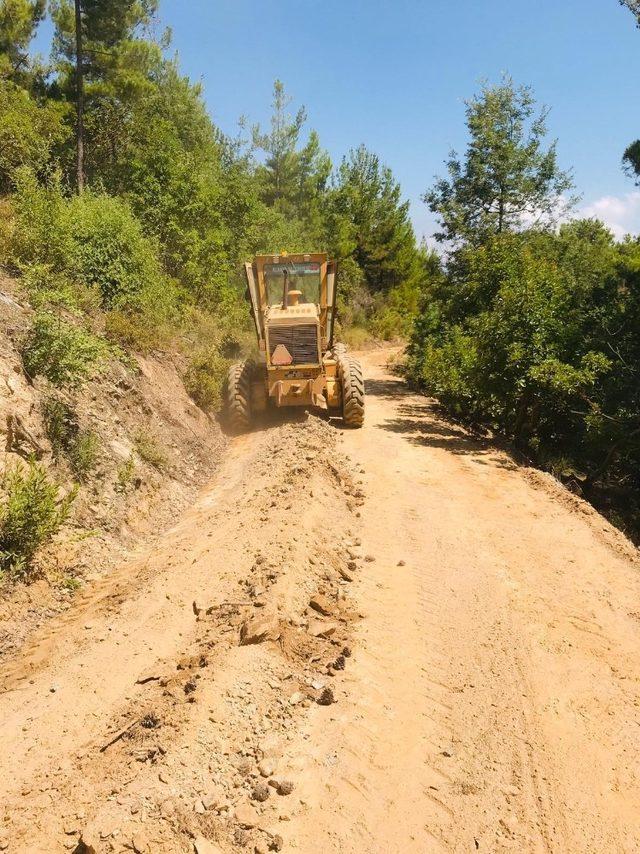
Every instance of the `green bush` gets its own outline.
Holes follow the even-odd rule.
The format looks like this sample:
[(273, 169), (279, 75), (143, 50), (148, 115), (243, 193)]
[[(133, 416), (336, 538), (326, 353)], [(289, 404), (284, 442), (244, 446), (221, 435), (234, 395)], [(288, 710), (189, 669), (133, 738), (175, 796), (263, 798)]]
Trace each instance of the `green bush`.
[(19, 464), (5, 472), (0, 483), (3, 499), (0, 508), (0, 569), (14, 576), (23, 577), (28, 575), (32, 568), (33, 560), (38, 549), (49, 541), (67, 519), (76, 494), (75, 490), (59, 501), (59, 484), (49, 478), (44, 466), (31, 462), (27, 468)]
[(118, 467), (115, 487), (115, 491), (121, 494), (125, 494), (128, 490), (133, 480), (135, 472), (135, 460), (132, 453), (123, 464)]
[(58, 459), (63, 454), (66, 458), (78, 480), (85, 481), (96, 465), (99, 448), (99, 438), (93, 431), (80, 429), (77, 416), (72, 407), (63, 400), (52, 396), (45, 400), (43, 408), (43, 413), (46, 432), (52, 447), (54, 459)]
[[(90, 310), (98, 306), (126, 315), (130, 329), (135, 324), (138, 337), (145, 328), (149, 337), (163, 324), (175, 320), (178, 302), (177, 285), (162, 272), (157, 243), (146, 235), (125, 201), (89, 189), (80, 196), (67, 197), (63, 191), (59, 176), (52, 176), (45, 184), (39, 184), (30, 170), (19, 170), (13, 203), (15, 222), (11, 239), (11, 250), (14, 266), (27, 274), (25, 283), (41, 304), (50, 301)], [(93, 303), (87, 300), (88, 295), (93, 295)]]
[(617, 245), (602, 223), (576, 220), (553, 233), (536, 231), (498, 235), (475, 247), (467, 246), (452, 254), (445, 274), (425, 297), (408, 352), (407, 376), (462, 417), (504, 433), (542, 465), (565, 477), (613, 516), (633, 519), (634, 535), (640, 530), (640, 389), (636, 368), (640, 361), (640, 240), (629, 239)]
[(138, 432), (134, 437), (134, 447), (141, 459), (158, 470), (164, 469), (168, 463), (168, 458), (157, 439), (145, 432)]
[(227, 373), (232, 360), (224, 357), (216, 346), (202, 350), (192, 358), (183, 379), (187, 390), (197, 405), (206, 411), (215, 411), (220, 405), (222, 400), (223, 388)]
[(43, 376), (56, 386), (75, 387), (88, 378), (108, 353), (108, 347), (104, 341), (81, 327), (72, 324), (48, 311), (40, 311), (36, 315), (22, 349), (22, 356), (25, 369), (31, 377)]
[(20, 167), (29, 167), (35, 173), (41, 172), (49, 163), (53, 148), (64, 140), (68, 133), (63, 121), (64, 107), (55, 101), (50, 101), (43, 105), (38, 104), (25, 89), (0, 79), (0, 190), (7, 191), (14, 181)]

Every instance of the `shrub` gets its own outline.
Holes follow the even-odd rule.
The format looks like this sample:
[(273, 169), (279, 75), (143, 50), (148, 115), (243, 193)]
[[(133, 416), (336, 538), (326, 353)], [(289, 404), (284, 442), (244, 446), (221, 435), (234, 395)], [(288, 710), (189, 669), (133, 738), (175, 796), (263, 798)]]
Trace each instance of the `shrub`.
[(26, 372), (33, 377), (42, 375), (55, 385), (73, 387), (78, 385), (89, 376), (102, 359), (106, 357), (108, 350), (106, 342), (84, 329), (68, 322), (48, 311), (40, 311), (36, 315), (22, 349), (22, 356)]
[(0, 510), (0, 569), (14, 576), (28, 576), (37, 550), (51, 539), (68, 517), (76, 494), (75, 490), (59, 501), (59, 484), (49, 478), (44, 466), (31, 462), (27, 468), (20, 464), (6, 471), (0, 483), (4, 497)]
[(0, 189), (6, 191), (11, 185), (20, 167), (29, 167), (36, 173), (41, 172), (50, 160), (52, 148), (64, 140), (67, 133), (63, 120), (64, 107), (52, 100), (43, 105), (38, 104), (24, 89), (6, 81), (0, 81)]
[[(126, 342), (127, 337), (154, 339), (157, 330), (176, 316), (178, 295), (175, 283), (162, 272), (157, 243), (145, 235), (139, 222), (123, 200), (90, 190), (71, 198), (65, 196), (58, 176), (52, 176), (46, 184), (39, 184), (30, 170), (20, 170), (13, 202), (15, 220), (10, 246), (14, 266), (28, 275), (25, 283), (32, 293), (40, 296), (40, 305), (47, 300), (85, 309), (95, 308), (97, 302), (102, 308), (118, 312), (110, 323), (115, 336)], [(92, 304), (87, 304), (86, 294), (94, 295)]]
[(77, 478), (81, 481), (85, 481), (90, 473), (95, 469), (97, 462), (100, 443), (98, 436), (92, 431), (88, 430), (81, 430), (77, 435), (68, 452), (68, 458), (72, 469)]
[(183, 378), (186, 389), (198, 406), (207, 411), (212, 411), (218, 408), (221, 403), (224, 384), (228, 370), (232, 360), (223, 356), (218, 348), (211, 347), (196, 354), (191, 361)]
[(133, 455), (130, 455), (126, 461), (118, 468), (115, 486), (115, 491), (122, 494), (126, 493), (131, 483), (132, 483), (135, 471), (135, 461)]
[(86, 480), (89, 474), (96, 466), (99, 447), (99, 440), (96, 434), (89, 430), (81, 430), (76, 414), (70, 405), (56, 397), (50, 397), (44, 402), (43, 413), (46, 432), (52, 446), (54, 458), (57, 459), (64, 454), (77, 478), (82, 481)]
[(155, 437), (151, 436), (147, 433), (139, 432), (134, 437), (134, 446), (141, 459), (157, 469), (160, 470), (166, 467), (168, 463), (168, 458)]

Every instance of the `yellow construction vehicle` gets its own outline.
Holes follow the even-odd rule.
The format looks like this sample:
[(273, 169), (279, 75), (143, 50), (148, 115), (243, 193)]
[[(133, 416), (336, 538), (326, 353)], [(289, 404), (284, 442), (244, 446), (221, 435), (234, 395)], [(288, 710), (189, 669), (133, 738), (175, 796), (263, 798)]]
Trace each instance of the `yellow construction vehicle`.
[(245, 266), (249, 301), (258, 339), (259, 359), (237, 363), (229, 369), (225, 399), (228, 425), (233, 432), (244, 432), (250, 428), (255, 414), (265, 411), (269, 407), (309, 407), (340, 415), (347, 426), (361, 428), (364, 418), (364, 383), (359, 362), (347, 354), (346, 346), (333, 342), (337, 290), (336, 264), (323, 253), (289, 254), (284, 252), (274, 255), (260, 255)]

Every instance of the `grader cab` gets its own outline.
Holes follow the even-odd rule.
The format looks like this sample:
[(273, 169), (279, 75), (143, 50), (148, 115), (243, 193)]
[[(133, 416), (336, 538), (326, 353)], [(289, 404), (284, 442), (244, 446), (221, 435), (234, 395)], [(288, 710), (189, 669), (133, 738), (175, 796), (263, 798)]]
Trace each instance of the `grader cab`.
[(234, 433), (249, 430), (255, 415), (271, 407), (305, 407), (340, 415), (347, 426), (361, 428), (364, 418), (364, 385), (359, 362), (347, 354), (346, 347), (333, 341), (337, 289), (336, 264), (323, 253), (289, 255), (284, 252), (278, 255), (260, 255), (245, 265), (248, 295), (258, 340), (259, 360), (236, 363), (229, 370), (226, 391), (226, 413), (229, 426)]

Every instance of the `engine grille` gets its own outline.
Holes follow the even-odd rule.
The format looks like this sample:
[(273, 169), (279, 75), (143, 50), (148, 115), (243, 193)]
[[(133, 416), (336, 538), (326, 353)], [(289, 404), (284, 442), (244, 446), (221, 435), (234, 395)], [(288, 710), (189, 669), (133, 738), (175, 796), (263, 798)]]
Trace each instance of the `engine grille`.
[(317, 324), (301, 324), (289, 326), (279, 325), (270, 326), (268, 330), (270, 358), (272, 356), (276, 347), (282, 343), (292, 356), (293, 364), (302, 364), (306, 363), (317, 364), (318, 360), (318, 353)]

